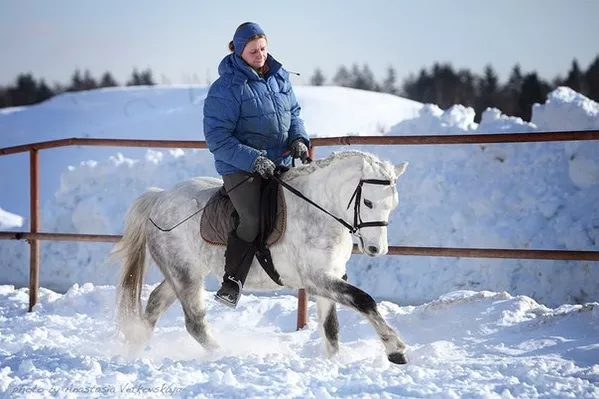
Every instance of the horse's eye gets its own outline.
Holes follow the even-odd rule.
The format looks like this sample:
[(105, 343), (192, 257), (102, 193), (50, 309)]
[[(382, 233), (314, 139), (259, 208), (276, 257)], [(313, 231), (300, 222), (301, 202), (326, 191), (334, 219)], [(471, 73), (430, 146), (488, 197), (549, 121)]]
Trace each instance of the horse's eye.
[(366, 199), (364, 199), (364, 205), (371, 209), (373, 208), (373, 204), (370, 200)]

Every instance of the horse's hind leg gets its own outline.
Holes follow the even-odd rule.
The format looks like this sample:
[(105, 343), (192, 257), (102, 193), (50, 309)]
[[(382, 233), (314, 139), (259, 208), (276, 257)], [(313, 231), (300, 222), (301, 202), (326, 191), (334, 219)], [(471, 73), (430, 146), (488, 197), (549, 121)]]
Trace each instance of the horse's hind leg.
[(340, 279), (324, 275), (326, 276), (319, 276), (318, 280), (307, 282), (307, 291), (311, 294), (328, 298), (336, 302), (353, 308), (365, 316), (374, 327), (382, 342), (389, 360), (394, 363), (403, 364), (407, 363), (406, 347), (398, 335), (386, 322), (378, 311), (376, 302), (370, 295), (358, 288)]
[(177, 293), (182, 305), (185, 317), (185, 323), (186, 329), (194, 339), (202, 345), (207, 350), (213, 350), (219, 347), (215, 340), (211, 336), (205, 319), (206, 313), (204, 305), (204, 293), (203, 280), (201, 277), (199, 280), (191, 281), (187, 281), (181, 285)]
[(176, 294), (171, 284), (165, 279), (151, 292), (147, 303), (144, 317), (150, 329), (153, 330), (160, 316), (173, 304), (177, 298)]
[(335, 302), (325, 297), (318, 296), (316, 299), (317, 310), (320, 333), (324, 342), (328, 356), (331, 357), (338, 353), (339, 349), (339, 326)]

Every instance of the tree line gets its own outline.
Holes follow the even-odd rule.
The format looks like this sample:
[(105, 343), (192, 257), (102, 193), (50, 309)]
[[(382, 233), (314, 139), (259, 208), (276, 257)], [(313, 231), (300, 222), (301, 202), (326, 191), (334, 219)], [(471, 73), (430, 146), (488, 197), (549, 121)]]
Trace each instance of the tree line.
[(483, 72), (479, 75), (466, 68), (456, 69), (449, 63), (435, 63), (429, 68), (423, 68), (416, 74), (411, 74), (399, 84), (397, 81), (395, 68), (389, 66), (383, 79), (378, 81), (367, 64), (362, 65), (340, 66), (329, 82), (319, 67), (310, 78), (311, 85), (333, 85), (394, 94), (420, 102), (437, 104), (441, 109), (446, 109), (458, 103), (474, 108), (476, 112), (476, 121), (479, 122), (482, 112), (488, 107), (498, 108), (509, 116), (521, 117), (523, 120), (530, 121), (533, 103), (544, 103), (548, 93), (559, 86), (567, 86), (599, 103), (599, 54), (583, 71), (577, 60), (573, 59), (569, 70), (562, 76), (557, 76), (550, 82), (543, 79), (535, 71), (523, 72), (519, 64), (514, 65), (506, 82), (501, 83), (495, 70), (490, 64), (485, 67)]
[[(508, 78), (504, 83), (499, 82), (498, 75), (489, 63), (480, 75), (466, 68), (456, 69), (449, 63), (435, 63), (429, 68), (423, 68), (416, 74), (411, 74), (399, 84), (397, 80), (395, 68), (389, 66), (382, 80), (377, 80), (367, 64), (362, 65), (340, 66), (329, 82), (319, 67), (310, 78), (310, 84), (318, 86), (329, 84), (397, 95), (420, 102), (437, 104), (442, 110), (457, 104), (473, 107), (476, 112), (476, 121), (479, 122), (482, 112), (488, 107), (498, 108), (508, 115), (519, 117), (529, 122), (533, 103), (544, 103), (548, 92), (559, 86), (568, 86), (594, 100), (599, 102), (599, 55), (583, 70), (576, 59), (572, 60), (569, 70), (562, 76), (557, 76), (550, 82), (543, 79), (535, 71), (523, 72), (519, 64), (514, 65)], [(93, 77), (89, 70), (82, 71), (77, 69), (72, 75), (69, 83), (65, 85), (55, 84), (51, 87), (42, 79), (37, 79), (30, 73), (19, 74), (12, 85), (0, 87), (0, 108), (35, 104), (64, 92), (73, 92), (122, 85), (113, 78), (110, 72), (106, 72), (99, 78)], [(135, 68), (124, 85), (131, 86), (156, 84), (151, 69), (140, 71)]]
[[(44, 79), (36, 79), (32, 73), (23, 73), (18, 75), (13, 84), (5, 87), (0, 86), (0, 108), (32, 105), (46, 100), (58, 94), (68, 92), (74, 92), (101, 88), (121, 86), (121, 84), (114, 78), (110, 72), (105, 72), (98, 78), (93, 77), (89, 70), (82, 71), (78, 69), (72, 74), (69, 84), (64, 84), (54, 83), (51, 88)], [(156, 85), (152, 71), (149, 69), (139, 71), (136, 67), (132, 72), (128, 80), (124, 84), (127, 86)]]

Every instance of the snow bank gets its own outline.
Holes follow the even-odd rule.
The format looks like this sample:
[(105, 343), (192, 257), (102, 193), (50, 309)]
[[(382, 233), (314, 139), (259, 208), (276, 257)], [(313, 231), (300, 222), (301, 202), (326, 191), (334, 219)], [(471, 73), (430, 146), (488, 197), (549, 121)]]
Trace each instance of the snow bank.
[[(400, 206), (392, 218), (389, 233), (390, 245), (599, 250), (599, 193), (593, 155), (599, 153), (598, 142), (586, 142), (576, 147), (571, 143), (545, 143), (486, 145), (416, 146), (353, 146), (395, 161), (409, 161), (411, 165), (399, 184)], [(150, 186), (169, 187), (181, 180), (198, 175), (215, 176), (211, 155), (205, 150), (189, 151), (138, 151), (135, 157), (123, 149), (118, 152), (87, 148), (57, 151), (43, 160), (47, 196), (42, 209), (42, 231), (121, 234), (125, 211), (134, 198)], [(573, 262), (388, 256), (377, 260), (358, 255), (349, 260), (348, 271), (350, 280), (377, 298), (405, 304), (419, 304), (456, 290), (487, 290), (529, 296), (552, 307), (566, 303), (581, 303), (599, 299), (599, 271), (592, 262)], [(444, 111), (433, 105), (423, 105), (389, 95), (327, 87), (297, 87), (309, 131), (324, 135), (339, 126), (351, 134), (374, 134), (367, 130), (380, 125), (380, 134), (432, 134), (540, 131), (538, 125), (507, 116), (495, 109), (486, 110), (479, 125), (475, 123), (473, 109), (458, 105)], [(74, 125), (84, 117), (96, 121), (94, 134), (125, 132), (132, 137), (184, 139), (201, 132), (201, 108), (175, 87), (172, 94), (167, 88), (160, 88), (154, 98), (134, 101), (138, 114), (130, 113), (130, 119), (114, 116), (113, 103), (124, 104), (143, 89), (87, 93), (85, 110), (68, 108), (66, 99), (57, 99), (54, 106), (70, 113)], [(111, 244), (64, 242), (43, 242), (40, 282), (45, 287), (64, 292), (75, 283), (114, 284), (119, 271), (104, 263)], [(0, 242), (1, 282), (21, 286), (28, 283), (27, 246), (24, 242)], [(573, 113), (581, 112), (588, 116), (579, 120), (585, 127), (594, 117), (592, 111), (596, 106), (560, 90), (551, 94), (547, 103), (535, 108), (548, 115), (564, 108)], [(30, 134), (46, 132), (48, 120), (36, 127), (35, 118), (40, 107), (0, 117), (0, 127), (17, 122), (11, 118), (17, 115)], [(26, 196), (14, 190), (0, 195), (1, 204), (11, 201), (22, 203)], [(323, 157), (344, 147), (317, 148), (317, 156)], [(152, 268), (147, 281), (155, 284), (161, 277), (156, 268)], [(207, 289), (216, 289), (216, 282), (212, 279)], [(83, 104), (74, 93), (72, 103)]]
[(475, 122), (476, 114), (474, 108), (461, 105), (455, 105), (445, 110), (434, 104), (425, 104), (419, 111), (417, 116), (411, 119), (407, 119), (392, 127), (388, 134), (397, 136), (406, 135), (439, 135), (469, 133), (477, 134), (484, 133), (507, 133), (530, 132), (538, 130), (535, 124), (526, 122), (519, 118), (505, 115), (499, 110), (495, 108), (488, 108), (482, 113), (480, 125)]
[(595, 130), (599, 129), (599, 104), (592, 100), (568, 87), (559, 87), (548, 95), (547, 101), (543, 104), (533, 104), (531, 121), (541, 130)]
[(0, 208), (0, 228), (6, 229), (16, 227), (23, 227), (23, 217), (6, 211)]
[[(561, 87), (549, 94), (547, 102), (543, 105), (534, 105), (531, 120), (542, 130), (548, 130), (550, 126), (552, 130), (599, 130), (599, 104), (567, 87)], [(588, 188), (599, 184), (599, 159), (596, 145), (583, 142), (572, 142), (567, 144), (566, 149), (569, 161), (569, 173), (572, 181), (578, 188)]]
[[(394, 216), (390, 239), (395, 245), (457, 247), (599, 250), (599, 173), (597, 169), (599, 145), (596, 141), (583, 142), (432, 146), (424, 145), (401, 148), (375, 148), (378, 154), (397, 160), (410, 161), (410, 171), (401, 178), (399, 211)], [(456, 289), (485, 289), (530, 295), (538, 300), (554, 305), (566, 302), (582, 302), (599, 298), (599, 287), (592, 281), (599, 277), (594, 262), (577, 262), (417, 257), (399, 257), (393, 261), (375, 261), (365, 258), (352, 258), (350, 275), (363, 286), (381, 297), (406, 303), (421, 303)], [(553, 114), (573, 114), (569, 130), (584, 130), (598, 125), (597, 103), (562, 87), (550, 94), (547, 103), (534, 106), (537, 116), (531, 123), (502, 114), (500, 110), (489, 108), (483, 113), (480, 125), (474, 122), (475, 114), (473, 108), (457, 105), (445, 110), (430, 104), (424, 106), (416, 118), (406, 120), (391, 128), (389, 135), (511, 133), (553, 130)]]

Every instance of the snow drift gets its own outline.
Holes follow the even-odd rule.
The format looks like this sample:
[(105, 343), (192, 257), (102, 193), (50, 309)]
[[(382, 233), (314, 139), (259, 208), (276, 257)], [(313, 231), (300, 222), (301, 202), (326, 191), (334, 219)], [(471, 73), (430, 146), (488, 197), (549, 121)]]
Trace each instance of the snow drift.
[[(389, 229), (390, 245), (598, 250), (599, 242), (597, 142), (483, 145), (421, 146), (354, 146), (395, 161), (410, 161), (410, 168), (399, 183), (400, 204)], [(42, 231), (58, 232), (120, 234), (126, 209), (136, 196), (150, 186), (168, 187), (179, 181), (197, 175), (216, 176), (210, 154), (205, 150), (151, 150), (84, 147), (52, 150), (42, 153), (43, 176)], [(505, 115), (495, 108), (486, 110), (479, 125), (474, 122), (474, 110), (458, 105), (446, 110), (389, 95), (335, 87), (297, 87), (297, 92), (309, 132), (314, 136), (392, 134), (390, 135), (510, 132), (533, 132), (558, 129), (586, 129), (599, 127), (598, 104), (564, 87), (550, 94), (545, 104), (535, 105), (531, 123)], [(355, 255), (348, 265), (349, 279), (377, 298), (405, 304), (419, 304), (460, 289), (506, 291), (514, 295), (527, 295), (546, 304), (581, 303), (599, 299), (598, 272), (593, 262), (573, 262), (388, 256), (377, 260)], [(126, 88), (67, 94), (40, 105), (0, 115), (0, 146), (74, 136), (181, 139), (202, 139), (201, 108), (205, 87)], [(118, 270), (104, 263), (111, 244), (60, 242), (42, 242), (41, 286), (64, 292), (75, 283), (114, 284)], [(0, 203), (6, 210), (27, 216), (27, 192), (26, 157), (0, 157), (4, 182), (13, 189), (0, 193)], [(24, 286), (28, 281), (27, 245), (23, 242), (0, 242), (0, 283)], [(317, 148), (319, 158), (344, 147)], [(152, 284), (162, 278), (153, 267), (147, 279)], [(216, 289), (216, 281), (209, 281), (208, 289)]]

